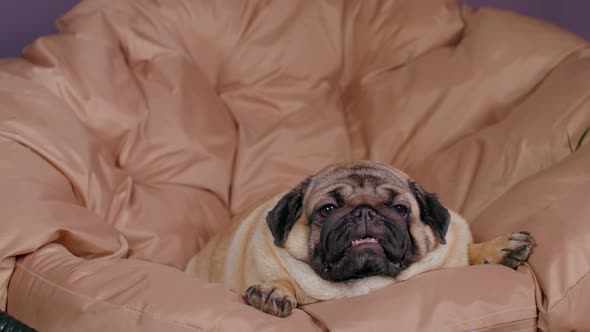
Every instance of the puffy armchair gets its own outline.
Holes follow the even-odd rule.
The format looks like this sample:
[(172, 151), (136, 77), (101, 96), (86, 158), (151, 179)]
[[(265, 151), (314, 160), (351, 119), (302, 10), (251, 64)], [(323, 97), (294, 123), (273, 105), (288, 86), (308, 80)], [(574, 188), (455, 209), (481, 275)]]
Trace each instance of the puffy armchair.
[[(426, 331), (491, 330), (550, 331), (590, 329), (590, 283), (590, 223), (590, 144), (581, 137), (590, 125), (590, 50), (586, 41), (552, 26), (507, 12), (489, 9), (474, 10), (450, 0), (414, 1), (292, 1), (86, 0), (60, 20), (58, 34), (41, 38), (27, 48), (21, 58), (0, 61), (0, 308), (39, 331), (323, 331), (381, 330)], [(304, 306), (286, 320), (268, 316), (245, 305), (238, 293), (183, 274), (184, 265), (214, 232), (227, 225), (232, 216), (267, 195), (288, 188), (327, 163), (360, 158), (390, 163), (406, 171), (470, 221), (476, 239), (483, 240), (511, 231), (525, 229), (533, 233), (538, 243), (528, 265), (517, 271), (490, 265), (430, 272), (365, 296)]]

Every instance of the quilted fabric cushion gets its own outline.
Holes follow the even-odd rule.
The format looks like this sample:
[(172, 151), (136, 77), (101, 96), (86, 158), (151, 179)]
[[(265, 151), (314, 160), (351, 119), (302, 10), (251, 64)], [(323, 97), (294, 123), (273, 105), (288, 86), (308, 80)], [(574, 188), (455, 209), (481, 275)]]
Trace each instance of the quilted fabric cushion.
[[(0, 302), (11, 314), (41, 330), (102, 330), (116, 327), (131, 331), (188, 330), (354, 330), (362, 326), (378, 330), (398, 326), (410, 330), (557, 330), (590, 328), (586, 311), (590, 286), (588, 211), (590, 150), (586, 140), (576, 145), (590, 124), (590, 52), (586, 42), (556, 28), (506, 12), (484, 9), (475, 12), (451, 0), (417, 1), (226, 1), (86, 0), (60, 21), (60, 34), (41, 38), (25, 50), (22, 59), (0, 61)], [(483, 266), (432, 272), (368, 296), (310, 305), (281, 321), (245, 306), (239, 295), (219, 286), (188, 278), (181, 270), (191, 256), (235, 214), (266, 196), (289, 188), (325, 164), (348, 159), (373, 159), (402, 168), (470, 220), (476, 240), (485, 240), (506, 232), (525, 229), (534, 233), (538, 243), (529, 265), (520, 270)]]

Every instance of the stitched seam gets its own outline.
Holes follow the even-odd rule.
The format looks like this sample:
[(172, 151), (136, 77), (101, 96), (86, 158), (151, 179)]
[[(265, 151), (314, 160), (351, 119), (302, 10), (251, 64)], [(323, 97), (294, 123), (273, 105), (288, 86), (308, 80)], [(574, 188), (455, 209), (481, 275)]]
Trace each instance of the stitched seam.
[[(516, 323), (518, 323), (530, 321), (537, 322), (537, 317), (532, 317), (534, 318), (528, 318), (497, 324), (492, 325), (475, 329), (475, 330), (472, 331), (485, 331), (489, 329), (493, 329), (510, 327), (512, 325)], [(538, 329), (535, 327), (528, 327), (530, 328), (526, 328), (517, 330), (511, 330), (511, 332), (531, 331), (535, 331)]]
[(538, 329), (534, 328), (527, 328), (523, 329), (512, 331), (513, 332), (529, 331), (535, 331)]
[[(451, 325), (461, 325), (475, 321), (491, 316), (509, 312), (520, 311), (530, 309), (536, 309), (536, 306), (527, 306), (525, 307), (515, 308), (498, 311), (478, 317), (478, 318), (471, 319), (454, 323)], [(518, 319), (518, 320), (511, 321), (505, 323), (516, 322), (524, 319)], [(534, 317), (529, 317), (532, 318), (536, 318)], [(525, 319), (529, 319), (530, 318), (525, 318)]]
[(562, 297), (556, 302), (548, 308), (548, 312), (550, 312), (555, 309), (555, 307), (559, 305), (562, 302), (569, 297), (569, 293), (574, 289), (578, 287), (578, 285), (584, 281), (589, 275), (590, 277), (590, 270), (589, 270), (572, 286), (571, 286), (567, 289)]
[(99, 300), (90, 296), (83, 294), (78, 293), (63, 286), (57, 284), (51, 281), (46, 279), (37, 273), (29, 269), (20, 263), (17, 263), (16, 266), (22, 269), (30, 274), (39, 280), (59, 290), (63, 291), (67, 293), (81, 298), (93, 300), (95, 302), (102, 303), (127, 310), (138, 314), (142, 314), (152, 318), (156, 320), (176, 325), (196, 331), (203, 332), (207, 330), (201, 327), (190, 326), (185, 323), (174, 320), (164, 319), (159, 315), (140, 310), (126, 305), (114, 303), (106, 300)]

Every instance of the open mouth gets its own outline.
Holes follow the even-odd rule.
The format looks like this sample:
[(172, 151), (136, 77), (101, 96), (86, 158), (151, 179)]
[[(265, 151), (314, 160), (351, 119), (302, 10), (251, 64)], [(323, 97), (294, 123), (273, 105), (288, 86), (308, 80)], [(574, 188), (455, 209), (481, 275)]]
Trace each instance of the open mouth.
[(374, 249), (379, 249), (384, 250), (381, 244), (377, 238), (369, 236), (358, 239), (350, 240), (349, 245), (340, 252), (337, 255), (330, 259), (331, 263), (335, 264), (340, 261), (346, 257), (352, 252), (358, 250), (368, 249), (374, 246)]
[(357, 240), (353, 240), (351, 243), (351, 247), (354, 247), (363, 244), (379, 244), (378, 240), (372, 237), (368, 237), (361, 239)]

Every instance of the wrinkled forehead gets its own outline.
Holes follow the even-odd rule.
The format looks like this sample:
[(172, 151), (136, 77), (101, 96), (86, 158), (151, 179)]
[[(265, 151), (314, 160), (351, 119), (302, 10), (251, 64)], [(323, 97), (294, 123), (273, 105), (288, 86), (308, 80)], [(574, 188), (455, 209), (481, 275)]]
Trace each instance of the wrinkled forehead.
[(396, 169), (389, 166), (372, 162), (355, 162), (330, 166), (322, 170), (312, 177), (304, 201), (304, 206), (308, 206), (320, 197), (334, 191), (346, 189), (350, 190), (357, 189), (375, 189), (377, 188), (390, 189), (394, 191), (408, 191), (408, 176), (404, 173)]

